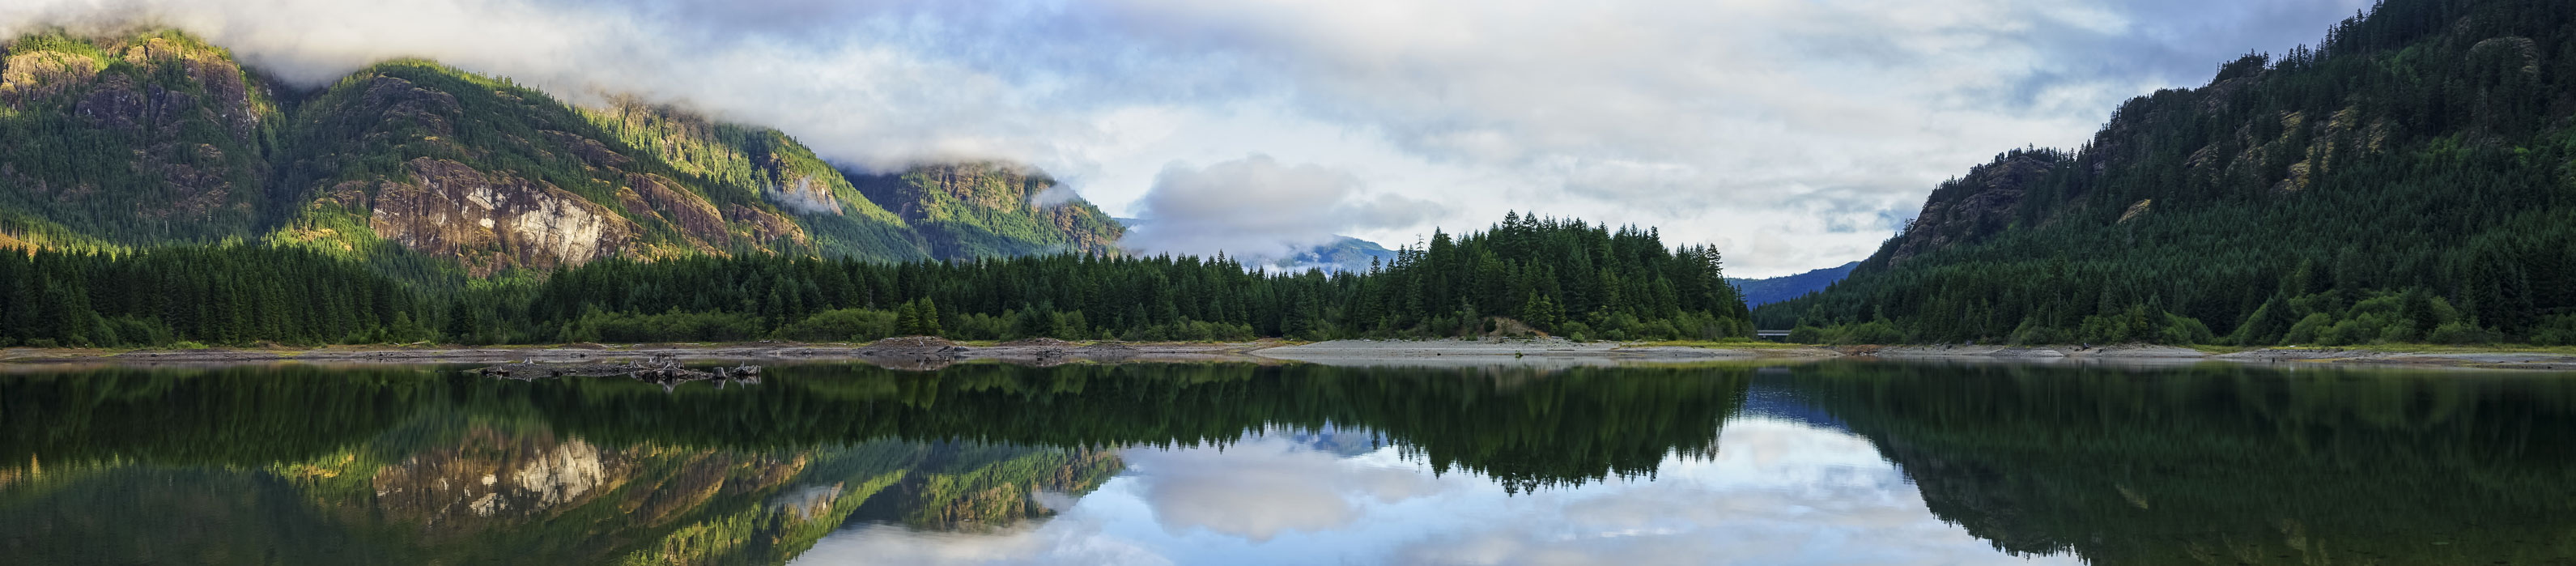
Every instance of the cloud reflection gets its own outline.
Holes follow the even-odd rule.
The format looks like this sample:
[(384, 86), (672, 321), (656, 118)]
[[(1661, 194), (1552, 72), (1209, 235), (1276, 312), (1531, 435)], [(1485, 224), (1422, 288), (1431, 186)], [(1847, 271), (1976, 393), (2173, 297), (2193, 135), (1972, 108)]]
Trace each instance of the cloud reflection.
[(1223, 448), (1195, 448), (1164, 451), (1130, 451), (1125, 455), (1158, 522), (1177, 536), (1194, 528), (1243, 537), (1257, 543), (1268, 541), (1285, 531), (1322, 531), (1349, 526), (1369, 502), (1387, 504), (1438, 493), (1443, 487), (1433, 478), (1412, 467), (1391, 467), (1311, 449), (1277, 436), (1267, 436)]
[(1436, 477), (1387, 449), (1346, 457), (1310, 448), (1279, 434), (1224, 447), (1127, 451), (1130, 471), (1045, 524), (997, 534), (955, 535), (912, 532), (889, 526), (865, 526), (829, 537), (799, 563), (836, 564), (862, 557), (868, 562), (1094, 564), (1098, 563), (1469, 564), (1905, 564), (2075, 563), (2074, 557), (2012, 557), (1932, 515), (1913, 486), (1863, 438), (1785, 421), (1743, 418), (1726, 424), (1716, 458), (1701, 460), (1668, 458), (1656, 478), (1610, 482), (1510, 496), (1492, 481), (1465, 473)]

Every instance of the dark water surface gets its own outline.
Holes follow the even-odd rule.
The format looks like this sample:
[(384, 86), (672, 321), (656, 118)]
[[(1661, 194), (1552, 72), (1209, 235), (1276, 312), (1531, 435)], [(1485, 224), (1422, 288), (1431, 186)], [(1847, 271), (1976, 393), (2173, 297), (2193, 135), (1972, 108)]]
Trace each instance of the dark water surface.
[(1234, 365), (957, 366), (926, 373), (842, 365), (773, 366), (761, 383), (662, 387), (614, 377), (518, 382), (474, 377), (451, 368), (274, 366), (209, 369), (90, 369), (0, 374), (0, 564), (1728, 564), (2568, 564), (2576, 561), (2576, 376), (2544, 374), (2298, 370), (2218, 365), (2152, 369), (1835, 362), (1776, 367), (1391, 369)]

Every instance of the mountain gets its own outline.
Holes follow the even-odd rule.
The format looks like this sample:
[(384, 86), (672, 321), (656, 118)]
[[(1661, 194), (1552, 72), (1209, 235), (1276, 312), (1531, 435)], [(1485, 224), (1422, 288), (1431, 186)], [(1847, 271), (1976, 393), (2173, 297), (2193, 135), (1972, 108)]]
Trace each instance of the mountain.
[(916, 227), (931, 243), (932, 255), (945, 260), (1071, 252), (1114, 255), (1125, 227), (1086, 201), (1060, 198), (1056, 181), (1043, 173), (1003, 163), (967, 163), (915, 167), (898, 174), (850, 175), (863, 193)]
[(0, 188), (0, 244), (63, 245), (205, 239), (250, 233), (264, 217), (276, 140), (284, 117), (272, 85), (243, 70), (225, 50), (167, 32), (103, 41), (37, 35), (12, 42), (0, 64)]
[(1756, 316), (1760, 327), (1814, 326), (1819, 339), (1858, 342), (2009, 340), (2020, 342), (2220, 342), (2250, 345), (2521, 341), (2576, 344), (2576, 120), (2576, 3), (2493, 0), (2389, 0), (2332, 28), (2318, 47), (2228, 61), (2205, 87), (2161, 91), (2123, 104), (2089, 142), (2074, 150), (2014, 149), (1933, 190), (1917, 220), (1851, 272), (1848, 280), (1815, 296), (1765, 306)]
[(0, 70), (0, 246), (136, 246), (228, 240), (259, 240), (381, 260), (444, 265), (473, 276), (576, 265), (608, 257), (652, 258), (759, 253), (897, 261), (1066, 252), (1113, 253), (1118, 227), (1069, 191), (1046, 193), (1055, 183), (1040, 172), (1005, 164), (925, 164), (899, 176), (853, 176), (836, 169), (783, 131), (714, 121), (679, 109), (619, 100), (588, 107), (569, 104), (538, 90), (421, 60), (384, 61), (307, 93), (244, 69), (228, 52), (171, 30), (124, 37), (29, 36), (9, 42)]
[(1333, 242), (1311, 247), (1292, 256), (1275, 261), (1274, 265), (1286, 268), (1301, 268), (1314, 267), (1336, 272), (1366, 273), (1374, 266), (1392, 265), (1398, 255), (1396, 251), (1388, 249), (1377, 243), (1346, 236), (1337, 236)]
[[(1383, 267), (1392, 265), (1399, 255), (1397, 251), (1389, 249), (1377, 243), (1347, 236), (1334, 236), (1334, 241), (1305, 248), (1289, 256), (1278, 258), (1264, 258), (1271, 267), (1289, 270), (1320, 269), (1330, 272), (1366, 273), (1374, 266)], [(1131, 228), (1148, 224), (1150, 220), (1135, 218), (1115, 218), (1118, 223)]]
[(1815, 270), (1793, 275), (1762, 279), (1728, 279), (1741, 290), (1748, 308), (1789, 300), (1822, 290), (1845, 278), (1860, 262), (1855, 261), (1840, 266)]
[[(0, 382), (0, 388), (62, 407), (104, 408), (108, 414), (173, 415), (184, 400), (224, 397), (196, 407), (186, 433), (147, 440), (113, 431), (114, 420), (66, 419), (46, 428), (80, 440), (34, 447), (15, 434), (0, 445), (45, 453), (40, 463), (0, 469), (0, 527), (14, 564), (155, 563), (176, 555), (193, 564), (782, 564), (845, 525), (885, 522), (929, 532), (989, 531), (1052, 515), (1038, 491), (1081, 497), (1126, 467), (1115, 451), (901, 438), (862, 433), (823, 440), (786, 440), (776, 436), (698, 437), (572, 423), (558, 413), (605, 414), (744, 398), (701, 383), (668, 392), (658, 386), (619, 379), (540, 389), (403, 370), (229, 369), (198, 373), (130, 371), (62, 389)], [(893, 388), (819, 390), (796, 384), (792, 374), (769, 390), (798, 400), (882, 398)], [(566, 393), (578, 386), (584, 399), (557, 404), (544, 413), (505, 399)], [(290, 402), (304, 414), (282, 420), (247, 417)], [(138, 542), (110, 550), (92, 542), (111, 538)], [(401, 404), (363, 403), (380, 395), (407, 400)], [(99, 512), (132, 520), (82, 521)], [(812, 381), (850, 382), (839, 374)]]

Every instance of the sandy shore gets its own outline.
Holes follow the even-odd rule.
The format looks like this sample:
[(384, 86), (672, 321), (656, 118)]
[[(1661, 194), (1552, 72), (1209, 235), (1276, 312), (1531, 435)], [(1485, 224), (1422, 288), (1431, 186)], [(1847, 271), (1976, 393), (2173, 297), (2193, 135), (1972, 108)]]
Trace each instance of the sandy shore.
[(2355, 350), (2267, 349), (2217, 355), (2192, 349), (2151, 345), (2020, 347), (1996, 346), (1781, 346), (1738, 348), (1649, 346), (1602, 342), (1580, 343), (1559, 339), (1343, 340), (1296, 345), (1274, 340), (1236, 343), (1076, 343), (1043, 339), (967, 346), (929, 338), (896, 338), (865, 344), (744, 343), (528, 346), (496, 347), (413, 346), (337, 346), (307, 349), (282, 348), (107, 351), (72, 349), (0, 348), (0, 363), (24, 369), (55, 364), (159, 365), (213, 365), (278, 362), (418, 364), (583, 363), (668, 357), (691, 361), (862, 362), (903, 369), (934, 369), (958, 362), (987, 361), (1043, 366), (1067, 363), (1175, 362), (1309, 363), (1346, 366), (1598, 365), (1743, 360), (1797, 361), (1835, 358), (2053, 363), (2183, 364), (2213, 362), (2256, 364), (2334, 364), (2576, 371), (2576, 354), (2490, 351), (2399, 352)]

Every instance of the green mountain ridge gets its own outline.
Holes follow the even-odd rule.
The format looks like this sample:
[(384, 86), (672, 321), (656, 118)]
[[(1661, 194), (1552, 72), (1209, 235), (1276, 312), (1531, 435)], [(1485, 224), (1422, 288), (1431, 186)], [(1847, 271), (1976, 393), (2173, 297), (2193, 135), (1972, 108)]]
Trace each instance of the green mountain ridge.
[(1766, 306), (1755, 314), (1761, 328), (1814, 327), (1807, 339), (1852, 343), (1995, 341), (2050, 343), (2142, 341), (2255, 345), (2526, 341), (2547, 344), (2576, 344), (2576, 4), (2493, 0), (2389, 0), (2332, 28), (2317, 48), (2303, 47), (2277, 58), (2257, 53), (2223, 65), (2204, 88), (2161, 91), (2123, 104), (2092, 140), (2076, 150), (2015, 149), (1932, 191), (1917, 220), (1854, 270), (1847, 281), (1816, 295)]
[(956, 259), (1070, 251), (1113, 254), (1120, 227), (1076, 196), (1049, 196), (1062, 203), (1038, 207), (1031, 199), (1054, 185), (1044, 174), (1002, 164), (923, 165), (901, 174), (856, 177), (838, 170), (782, 131), (710, 120), (679, 109), (617, 99), (598, 107), (579, 107), (510, 81), (419, 60), (381, 62), (307, 93), (240, 66), (226, 51), (174, 30), (123, 37), (28, 36), (8, 43), (0, 67), (0, 221), (0, 244), (16, 247), (135, 246), (259, 239), (355, 257), (428, 259), (473, 276), (564, 267), (609, 257), (657, 258), (762, 253), (885, 261)]
[(1730, 282), (1738, 286), (1748, 307), (1758, 308), (1763, 305), (1792, 299), (1822, 290), (1840, 281), (1861, 263), (1856, 261), (1834, 267), (1824, 268), (1786, 276), (1756, 279), (1730, 278)]

